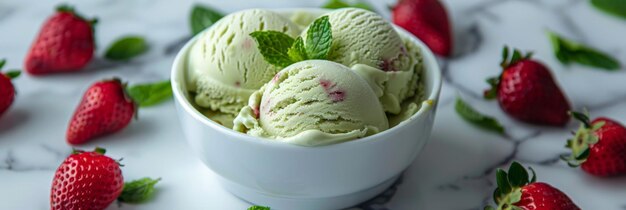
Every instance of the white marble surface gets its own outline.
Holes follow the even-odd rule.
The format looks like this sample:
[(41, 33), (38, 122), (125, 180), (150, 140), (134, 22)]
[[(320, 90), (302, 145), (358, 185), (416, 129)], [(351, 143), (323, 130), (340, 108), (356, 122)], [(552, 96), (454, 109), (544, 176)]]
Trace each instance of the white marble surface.
[[(482, 100), (479, 96), (485, 87), (484, 78), (499, 73), (500, 50), (503, 44), (535, 52), (535, 57), (549, 66), (576, 109), (587, 107), (593, 115), (607, 115), (626, 123), (626, 70), (610, 73), (579, 66), (563, 67), (553, 56), (545, 31), (551, 30), (607, 51), (626, 64), (626, 22), (593, 9), (586, 0), (446, 0), (446, 4), (452, 16), (456, 35), (457, 53), (453, 58), (440, 60), (446, 77), (432, 139), (423, 152), (405, 174), (401, 182), (380, 197), (354, 209), (377, 210), (435, 209), (440, 210), (481, 209), (491, 198), (495, 168), (507, 166), (510, 161), (517, 160), (536, 169), (540, 181), (548, 182), (564, 191), (583, 209), (617, 210), (626, 208), (626, 178), (603, 180), (591, 177), (556, 160), (558, 155), (565, 152), (564, 142), (576, 125), (572, 123), (565, 129), (546, 128), (519, 123), (503, 114), (496, 103)], [(153, 46), (148, 54), (128, 64), (119, 65), (95, 61), (85, 72), (34, 78), (26, 74), (14, 82), (19, 92), (13, 108), (0, 119), (0, 209), (49, 209), (49, 189), (54, 170), (71, 149), (63, 140), (67, 123), (84, 90), (95, 81), (117, 75), (132, 83), (167, 79), (177, 45), (188, 37), (188, 13), (193, 1), (153, 0), (103, 0), (81, 1), (69, 1), (87, 16), (98, 16), (97, 37), (99, 46), (105, 46), (117, 37), (127, 34), (145, 35)], [(140, 205), (112, 205), (109, 209), (245, 209), (250, 205), (220, 188), (213, 173), (194, 157), (184, 140), (175, 113), (173, 101), (159, 106), (140, 110), (139, 119), (121, 132), (85, 145), (80, 148), (106, 147), (110, 156), (124, 158), (124, 176), (129, 180), (144, 176), (163, 177), (153, 201)], [(2, 0), (0, 4), (0, 56), (9, 59), (8, 67), (20, 68), (25, 55), (37, 31), (58, 1), (22, 0)], [(457, 92), (480, 111), (496, 116), (506, 126), (510, 137), (506, 138), (485, 132), (463, 122), (454, 111), (452, 101)], [(285, 0), (208, 0), (204, 2), (227, 12), (254, 7), (314, 7), (321, 4), (322, 0), (293, 1)], [(385, 9), (393, 0), (377, 1), (373, 3), (388, 17), (390, 13)]]

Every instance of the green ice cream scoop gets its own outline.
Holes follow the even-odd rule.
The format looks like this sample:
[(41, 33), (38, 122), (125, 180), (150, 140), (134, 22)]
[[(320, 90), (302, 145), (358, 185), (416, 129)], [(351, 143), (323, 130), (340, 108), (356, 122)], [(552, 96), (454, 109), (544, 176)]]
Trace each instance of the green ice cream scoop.
[(366, 81), (346, 66), (334, 62), (321, 60), (307, 60), (290, 65), (280, 72), (269, 82), (250, 97), (249, 106), (244, 107), (234, 121), (234, 130), (247, 133), (254, 136), (270, 138), (285, 142), (307, 146), (317, 146), (342, 142), (370, 135), (389, 129), (388, 121), (384, 111), (374, 91)]
[(267, 10), (253, 9), (233, 13), (223, 18), (209, 29), (201, 34), (191, 48), (188, 59), (188, 90), (196, 92), (195, 101), (199, 106), (226, 113), (235, 114), (245, 105), (250, 95), (273, 77), (280, 69), (265, 62), (257, 47), (256, 43), (249, 34), (256, 31), (270, 30), (283, 32), (295, 38), (300, 32), (299, 27), (278, 14)]
[[(407, 46), (402, 38), (391, 24), (378, 14), (363, 9), (353, 8), (346, 8), (332, 11), (323, 15), (329, 17), (333, 38), (328, 60), (334, 61), (350, 67), (361, 75), (367, 77), (372, 76), (385, 78), (380, 85), (384, 93), (379, 97), (385, 111), (392, 114), (399, 114), (401, 110), (401, 103), (406, 99), (415, 95), (418, 78), (416, 67), (420, 65), (419, 60), (420, 55), (414, 47)], [(306, 39), (308, 27), (301, 33)]]

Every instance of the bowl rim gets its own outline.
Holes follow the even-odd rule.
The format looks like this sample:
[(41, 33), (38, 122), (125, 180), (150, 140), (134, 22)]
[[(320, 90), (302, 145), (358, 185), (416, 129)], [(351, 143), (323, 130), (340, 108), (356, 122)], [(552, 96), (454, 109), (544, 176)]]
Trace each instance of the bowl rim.
[[(363, 144), (377, 142), (382, 140), (381, 136), (388, 135), (396, 132), (403, 127), (408, 126), (410, 121), (414, 121), (425, 114), (430, 109), (436, 108), (442, 84), (442, 76), (441, 69), (434, 54), (422, 41), (404, 29), (390, 22), (396, 31), (398, 31), (402, 37), (408, 38), (420, 48), (423, 62), (429, 64), (430, 68), (424, 67), (422, 74), (424, 78), (434, 78), (429, 81), (432, 85), (431, 91), (427, 93), (427, 97), (422, 101), (422, 105), (419, 110), (407, 119), (395, 126), (373, 135), (354, 140), (329, 145), (309, 147), (281, 142), (269, 138), (257, 137), (238, 132), (224, 126), (208, 118), (198, 111), (185, 96), (182, 90), (185, 86), (186, 75), (182, 72), (186, 68), (178, 68), (179, 66), (186, 67), (186, 57), (192, 45), (202, 33), (202, 32), (191, 38), (178, 52), (172, 64), (171, 75), (171, 85), (176, 103), (188, 114), (201, 123), (210, 127), (210, 128), (248, 143), (278, 148), (291, 149), (313, 150), (320, 149), (334, 149), (344, 147), (350, 147), (354, 144)], [(293, 12), (299, 11), (300, 12), (321, 13), (331, 11), (330, 9), (312, 8), (277, 8), (275, 9), (266, 9), (280, 13)]]

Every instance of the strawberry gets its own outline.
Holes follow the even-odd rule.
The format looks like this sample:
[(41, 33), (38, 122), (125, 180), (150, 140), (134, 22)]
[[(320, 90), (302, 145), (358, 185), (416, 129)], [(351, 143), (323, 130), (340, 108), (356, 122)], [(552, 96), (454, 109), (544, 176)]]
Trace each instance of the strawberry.
[(119, 162), (103, 154), (107, 151), (101, 148), (97, 148), (92, 152), (80, 151), (76, 150), (69, 156), (61, 164), (56, 171), (53, 179), (50, 198), (51, 206), (52, 210), (84, 209), (95, 210), (100, 210), (104, 209), (117, 199), (122, 202), (131, 203), (140, 203), (145, 201), (152, 197), (156, 183), (160, 181), (160, 179), (144, 178), (130, 182), (124, 183), (122, 173)]
[[(11, 81), (11, 79), (17, 78), (20, 74), (20, 71), (16, 70), (11, 70), (6, 73), (0, 72), (0, 117), (6, 112), (13, 102), (15, 97), (15, 89)], [(6, 62), (3, 58), (0, 62), (0, 71), (2, 68)]]
[(618, 122), (608, 118), (602, 117), (596, 119), (590, 122), (588, 115), (576, 112), (571, 112), (572, 116), (581, 122), (581, 124), (573, 139), (569, 139), (566, 146), (572, 150), (572, 155), (562, 157), (571, 167), (581, 166), (582, 169), (589, 174), (600, 177), (608, 177), (626, 175), (626, 128)]
[(439, 0), (400, 0), (398, 4), (392, 8), (392, 17), (394, 23), (410, 32), (424, 42), (435, 54), (447, 57), (452, 54), (453, 46), (451, 25), (445, 8)]
[(71, 120), (66, 135), (68, 143), (73, 144), (82, 144), (94, 138), (119, 131), (127, 126), (135, 115), (137, 106), (125, 91), (126, 85), (122, 83), (119, 79), (113, 79), (95, 83), (86, 91)]
[(531, 52), (523, 56), (520, 51), (514, 50), (512, 57), (509, 60), (509, 49), (505, 46), (503, 52), (503, 60), (501, 64), (503, 71), (499, 77), (490, 78), (486, 81), (491, 85), (491, 89), (485, 91), (485, 98), (490, 99), (497, 98), (501, 108), (508, 114), (514, 118), (529, 123), (556, 126), (564, 126), (569, 120), (569, 116), (567, 113), (570, 109), (570, 104), (559, 87), (555, 82), (549, 70), (542, 64), (531, 59)]
[(104, 149), (97, 148), (94, 152), (88, 152), (76, 151), (71, 155), (65, 159), (63, 163), (59, 166), (55, 173), (52, 185), (51, 194), (51, 210), (84, 209), (99, 210), (104, 209), (117, 199), (122, 192), (124, 185), (122, 173), (118, 162), (104, 155), (105, 151)]
[(88, 88), (72, 117), (66, 134), (67, 142), (71, 144), (81, 144), (98, 137), (117, 132), (128, 126), (133, 116), (136, 116), (138, 105), (143, 107), (155, 105), (167, 99), (171, 98), (172, 92), (169, 80), (153, 83), (137, 85), (126, 89), (127, 85), (116, 78), (102, 81), (94, 84)]
[(530, 180), (528, 173), (520, 163), (513, 162), (509, 168), (508, 173), (501, 169), (496, 170), (497, 183), (498, 187), (494, 190), (494, 197), (497, 208), (488, 205), (484, 210), (511, 210), (515, 209), (528, 210), (579, 210), (580, 208), (574, 204), (572, 200), (565, 194), (559, 190), (548, 184), (540, 182), (536, 182), (534, 171), (530, 168), (533, 174)]
[(96, 19), (87, 20), (76, 13), (72, 7), (64, 5), (58, 7), (55, 14), (44, 23), (38, 36), (35, 40), (25, 60), (25, 70), (32, 75), (38, 75), (61, 72), (71, 72), (81, 70), (92, 58), (95, 50), (94, 33), (94, 26), (97, 21)]

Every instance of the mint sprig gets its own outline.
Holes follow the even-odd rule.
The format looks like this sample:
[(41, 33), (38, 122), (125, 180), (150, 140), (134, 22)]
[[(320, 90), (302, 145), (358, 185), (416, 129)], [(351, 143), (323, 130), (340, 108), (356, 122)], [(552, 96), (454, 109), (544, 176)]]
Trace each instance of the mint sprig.
[(284, 67), (300, 61), (312, 59), (327, 59), (332, 43), (332, 35), (331, 26), (327, 15), (317, 19), (311, 24), (307, 33), (306, 43), (301, 36), (294, 40), (293, 38), (283, 32), (273, 31), (255, 31), (249, 35), (256, 41), (260, 52), (268, 63), (280, 67)]
[(626, 19), (626, 1), (620, 0), (591, 0), (591, 4), (598, 9), (614, 16)]
[(201, 5), (194, 5), (191, 12), (190, 17), (190, 25), (193, 36), (201, 32), (205, 29), (209, 27), (222, 18), (224, 15), (213, 8)]
[(303, 39), (300, 37), (298, 37), (294, 42), (290, 48), (288, 50), (288, 54), (291, 60), (293, 61), (297, 61), (308, 60), (308, 56), (306, 50)]
[(330, 50), (332, 42), (332, 35), (331, 26), (328, 16), (324, 16), (315, 20), (309, 27), (307, 32), (306, 45), (306, 51), (308, 56), (312, 59), (326, 59)]
[(504, 135), (504, 127), (494, 118), (480, 113), (464, 101), (459, 97), (457, 97), (455, 105), (455, 110), (463, 119), (472, 124), (487, 130), (493, 131)]
[(127, 203), (140, 203), (144, 202), (148, 200), (153, 196), (154, 192), (154, 186), (162, 179), (158, 178), (156, 179), (146, 178), (140, 179), (125, 183), (122, 192), (118, 198), (119, 201)]
[(375, 12), (375, 11), (372, 6), (368, 3), (362, 0), (329, 0), (321, 7), (324, 8), (330, 9), (349, 8), (347, 7), (359, 8)]
[(557, 34), (552, 32), (547, 32), (553, 47), (554, 53), (558, 60), (563, 64), (568, 65), (572, 63), (579, 63), (579, 64), (611, 71), (620, 69), (620, 64), (618, 60), (604, 53), (597, 50), (573, 41), (562, 37)]
[(148, 44), (143, 37), (130, 35), (132, 36), (127, 36), (120, 38), (113, 43), (107, 50), (104, 57), (110, 60), (120, 61), (124, 61), (129, 60), (146, 52), (149, 48)]
[(288, 51), (293, 44), (295, 40), (288, 35), (284, 33), (276, 31), (257, 31), (250, 34), (258, 44), (258, 48), (266, 61), (271, 64), (277, 66), (284, 67), (289, 65), (295, 62), (290, 57)]
[(172, 96), (172, 91), (171, 87), (170, 80), (163, 81), (152, 83), (148, 83), (136, 85), (130, 87), (126, 90), (128, 94), (139, 107), (146, 107), (155, 105), (160, 103), (171, 98)]

